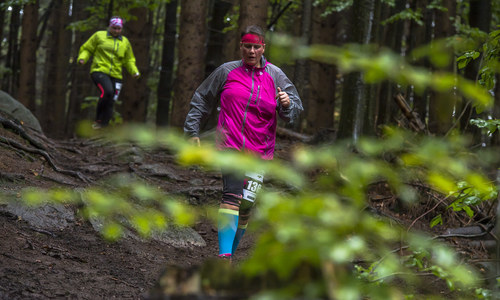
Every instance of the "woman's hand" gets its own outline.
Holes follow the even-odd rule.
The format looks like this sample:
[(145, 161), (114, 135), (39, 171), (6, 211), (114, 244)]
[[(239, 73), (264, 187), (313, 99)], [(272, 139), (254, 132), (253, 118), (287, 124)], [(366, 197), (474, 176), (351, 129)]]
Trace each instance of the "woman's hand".
[(287, 93), (283, 91), (282, 91), (280, 87), (278, 87), (278, 92), (277, 96), (278, 100), (282, 107), (287, 108), (290, 106), (290, 99)]

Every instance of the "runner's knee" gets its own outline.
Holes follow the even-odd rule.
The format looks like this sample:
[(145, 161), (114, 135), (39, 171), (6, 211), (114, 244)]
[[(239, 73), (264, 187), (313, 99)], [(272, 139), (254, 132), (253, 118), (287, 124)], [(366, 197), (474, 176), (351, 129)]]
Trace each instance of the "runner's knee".
[(114, 92), (113, 90), (105, 89), (104, 88), (103, 94), (103, 98), (106, 99), (110, 100), (111, 99), (114, 97)]

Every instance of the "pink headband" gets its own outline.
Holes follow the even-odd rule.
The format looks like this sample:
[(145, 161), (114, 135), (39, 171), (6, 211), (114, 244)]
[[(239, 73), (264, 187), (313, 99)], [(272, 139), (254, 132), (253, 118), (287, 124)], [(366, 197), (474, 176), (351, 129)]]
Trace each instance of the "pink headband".
[(241, 43), (259, 44), (264, 45), (264, 39), (259, 36), (255, 34), (249, 33), (248, 33), (244, 35), (243, 36), (241, 39)]
[(109, 26), (114, 26), (123, 27), (123, 20), (120, 18), (117, 17), (115, 18), (110, 19)]

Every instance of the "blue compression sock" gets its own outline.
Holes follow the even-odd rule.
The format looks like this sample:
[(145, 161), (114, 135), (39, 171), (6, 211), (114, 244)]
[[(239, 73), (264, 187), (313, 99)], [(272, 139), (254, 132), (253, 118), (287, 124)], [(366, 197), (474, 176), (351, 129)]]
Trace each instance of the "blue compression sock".
[(238, 211), (233, 210), (229, 209), (219, 209), (218, 214), (218, 231), (219, 251), (219, 255), (231, 254), (232, 252), (233, 243), (237, 229), (238, 219)]
[(244, 228), (238, 227), (236, 232), (232, 247), (232, 252), (233, 256), (238, 246), (240, 241), (246, 230), (246, 225)]

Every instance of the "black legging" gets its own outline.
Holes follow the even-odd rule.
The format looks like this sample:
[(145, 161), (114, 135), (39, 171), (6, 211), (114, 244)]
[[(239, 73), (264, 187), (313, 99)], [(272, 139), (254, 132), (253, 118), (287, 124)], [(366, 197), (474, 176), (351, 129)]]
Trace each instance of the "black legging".
[(121, 86), (122, 81), (119, 79), (111, 77), (108, 75), (101, 72), (91, 72), (91, 77), (94, 82), (99, 89), (101, 93), (97, 105), (96, 113), (96, 117), (95, 121), (102, 126), (107, 126), (113, 115), (113, 108), (115, 94), (117, 97), (120, 89), (116, 90), (116, 85), (118, 82)]

